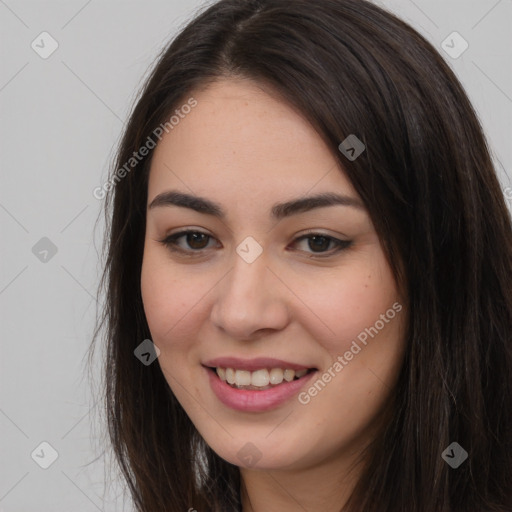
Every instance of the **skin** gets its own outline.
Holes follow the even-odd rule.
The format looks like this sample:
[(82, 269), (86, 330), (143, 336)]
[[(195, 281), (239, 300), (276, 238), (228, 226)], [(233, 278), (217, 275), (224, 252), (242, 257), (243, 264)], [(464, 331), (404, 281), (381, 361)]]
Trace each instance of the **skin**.
[[(354, 462), (373, 435), (379, 415), (390, 396), (403, 360), (405, 305), (307, 405), (301, 404), (295, 396), (270, 412), (238, 412), (222, 404), (213, 392), (201, 362), (224, 355), (244, 358), (273, 357), (319, 369), (319, 376), (350, 348), (352, 341), (397, 302), (404, 304), (367, 211), (362, 207), (333, 205), (299, 213), (278, 221), (270, 216), (272, 205), (325, 192), (335, 192), (361, 201), (334, 156), (309, 123), (271, 91), (248, 80), (222, 79), (192, 94), (198, 104), (157, 144), (151, 166), (148, 187), (148, 205), (161, 192), (173, 190), (196, 195), (218, 203), (227, 214), (224, 219), (175, 205), (148, 208), (141, 284), (144, 307), (154, 344), (161, 350), (158, 362), (172, 390), (202, 436), (218, 455), (241, 468), (244, 512), (308, 510), (339, 511), (353, 487), (360, 469)], [(176, 243), (192, 256), (171, 251), (161, 240), (188, 227), (212, 236), (189, 245), (185, 236)], [(308, 230), (342, 240), (351, 240), (351, 245), (335, 254), (332, 244), (309, 245), (308, 239), (296, 240)], [(235, 248), (249, 235), (264, 249), (261, 255), (250, 264), (238, 255)], [(249, 441), (262, 453), (255, 466), (247, 466), (236, 454)]]

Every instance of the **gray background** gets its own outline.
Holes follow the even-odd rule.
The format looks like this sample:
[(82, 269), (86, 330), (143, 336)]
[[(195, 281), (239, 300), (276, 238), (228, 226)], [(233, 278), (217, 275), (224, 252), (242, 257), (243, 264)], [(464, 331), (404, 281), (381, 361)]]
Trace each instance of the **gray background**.
[[(92, 196), (92, 190), (104, 183), (110, 161), (135, 94), (158, 51), (194, 13), (204, 1), (37, 1), (0, 0), (0, 120), (0, 224), (2, 244), (0, 272), (1, 342), (0, 373), (0, 512), (58, 511), (84, 512), (130, 510), (128, 498), (123, 501), (121, 483), (115, 479), (105, 490), (105, 472), (109, 474), (101, 443), (97, 397), (84, 369), (86, 351), (92, 335), (97, 304), (95, 299), (100, 270), (99, 254), (104, 223), (95, 224), (103, 204)], [(511, 60), (512, 0), (391, 0), (378, 3), (408, 21), (437, 47), (462, 81), (479, 115), (493, 152), (504, 191), (512, 197), (510, 186), (512, 87)], [(463, 48), (459, 40), (446, 37), (457, 30), (470, 46), (458, 59), (447, 54), (442, 47), (443, 40), (456, 52)], [(31, 46), (33, 40), (39, 52), (49, 51), (51, 41), (40, 33), (47, 31), (58, 44), (57, 50), (45, 60)], [(46, 470), (39, 466), (50, 463), (52, 451), (41, 442), (48, 442), (59, 455)]]

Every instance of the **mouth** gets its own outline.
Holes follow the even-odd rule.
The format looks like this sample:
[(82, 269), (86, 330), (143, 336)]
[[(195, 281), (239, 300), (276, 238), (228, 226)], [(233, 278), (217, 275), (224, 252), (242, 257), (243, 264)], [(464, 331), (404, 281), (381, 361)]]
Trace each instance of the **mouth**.
[(304, 368), (296, 370), (291, 368), (282, 368), (278, 367), (268, 368), (263, 368), (252, 371), (228, 367), (216, 366), (218, 367), (207, 367), (211, 372), (215, 373), (220, 380), (235, 389), (241, 390), (260, 391), (268, 390), (293, 381), (298, 380), (317, 369), (313, 368)]
[(236, 410), (246, 412), (263, 412), (272, 410), (288, 402), (303, 389), (318, 371), (317, 368), (270, 358), (261, 358), (246, 360), (228, 357), (230, 358), (220, 358), (202, 363), (202, 365), (207, 375), (211, 389), (218, 399), (225, 405)]

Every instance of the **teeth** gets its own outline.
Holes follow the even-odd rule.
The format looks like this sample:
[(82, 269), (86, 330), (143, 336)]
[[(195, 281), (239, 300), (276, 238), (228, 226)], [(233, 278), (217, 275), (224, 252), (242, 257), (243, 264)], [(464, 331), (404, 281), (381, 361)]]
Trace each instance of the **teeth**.
[(285, 369), (284, 372), (284, 380), (288, 381), (289, 382), (293, 380), (295, 376), (295, 371), (290, 369)]
[(255, 388), (266, 389), (272, 386), (279, 385), (284, 381), (289, 382), (302, 377), (309, 371), (306, 369), (298, 370), (277, 368), (267, 369), (260, 369), (252, 372), (245, 370), (239, 370), (231, 368), (225, 368), (217, 367), (216, 372), (220, 379), (235, 387), (242, 388)]
[(226, 371), (226, 379), (229, 384), (234, 384), (235, 382), (235, 371), (231, 368), (227, 368)]
[(274, 385), (280, 384), (283, 380), (283, 375), (284, 373), (282, 369), (278, 368), (272, 368), (270, 372), (270, 383)]
[(251, 372), (242, 370), (236, 370), (235, 373), (235, 384), (238, 386), (246, 386), (251, 385)]
[(263, 387), (268, 385), (270, 381), (270, 378), (268, 370), (264, 369), (263, 369), (253, 372), (252, 371), (251, 380), (251, 384), (252, 386)]

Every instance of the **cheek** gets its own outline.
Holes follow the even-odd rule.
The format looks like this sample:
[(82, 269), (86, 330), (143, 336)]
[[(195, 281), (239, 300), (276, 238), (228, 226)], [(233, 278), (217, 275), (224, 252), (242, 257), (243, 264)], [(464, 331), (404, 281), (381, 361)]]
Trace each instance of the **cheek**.
[(200, 299), (205, 296), (211, 287), (206, 273), (181, 268), (179, 269), (168, 260), (148, 250), (144, 256), (141, 272), (141, 291), (144, 309), (153, 340), (162, 349), (171, 342), (169, 340), (190, 339), (199, 323), (197, 319), (204, 305)]
[[(308, 322), (308, 329), (316, 340), (334, 357), (348, 350), (353, 340), (367, 329), (373, 326), (392, 306), (398, 299), (397, 289), (391, 272), (383, 257), (374, 257), (371, 263), (362, 259), (357, 263), (338, 268), (330, 275), (326, 275), (320, 279), (303, 279), (300, 285), (299, 295), (307, 298), (307, 307), (314, 314), (303, 317), (312, 319)], [(387, 323), (383, 331), (388, 331), (390, 327)]]

